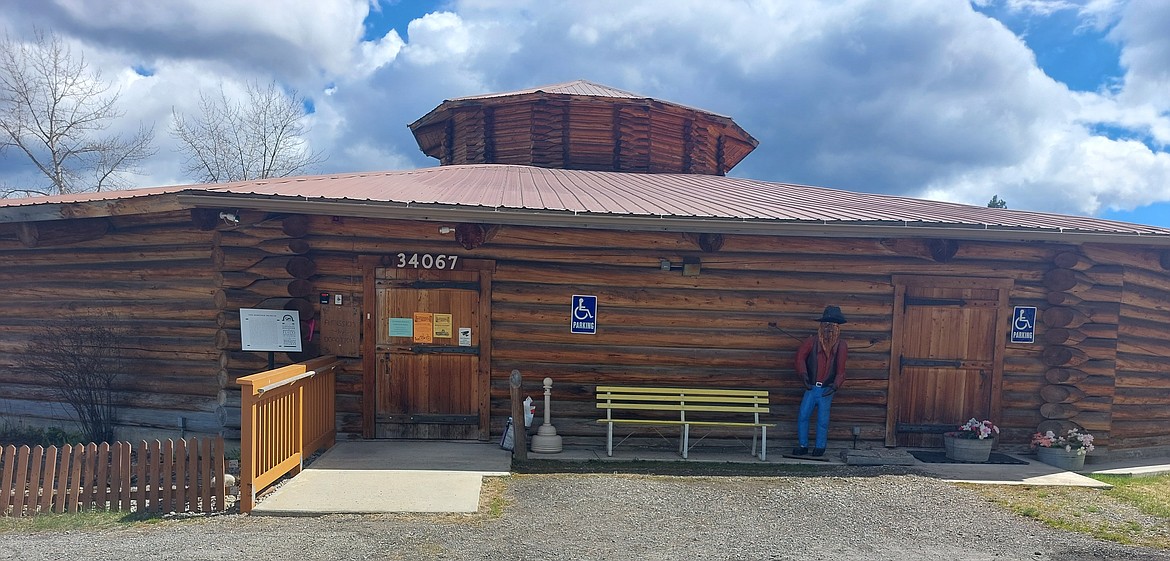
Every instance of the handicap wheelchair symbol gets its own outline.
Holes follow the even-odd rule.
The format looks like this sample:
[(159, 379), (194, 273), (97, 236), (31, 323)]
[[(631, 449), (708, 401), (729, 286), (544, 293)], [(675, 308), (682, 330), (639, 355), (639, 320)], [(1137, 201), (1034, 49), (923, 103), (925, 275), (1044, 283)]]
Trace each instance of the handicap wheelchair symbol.
[(574, 319), (578, 321), (584, 321), (593, 319), (594, 315), (592, 311), (585, 303), (585, 298), (578, 298), (578, 302), (577, 307), (573, 310)]
[(1027, 309), (1023, 308), (1018, 308), (1018, 315), (1015, 319), (1015, 329), (1022, 331), (1030, 330), (1034, 327), (1028, 316)]

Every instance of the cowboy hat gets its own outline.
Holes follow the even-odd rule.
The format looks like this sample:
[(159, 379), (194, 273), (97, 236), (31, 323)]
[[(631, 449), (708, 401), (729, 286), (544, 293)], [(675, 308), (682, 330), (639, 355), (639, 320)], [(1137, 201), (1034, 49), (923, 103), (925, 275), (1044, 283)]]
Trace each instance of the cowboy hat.
[(827, 306), (824, 310), (822, 315), (823, 316), (816, 321), (840, 324), (848, 323), (846, 319), (843, 315), (840, 308), (837, 306)]

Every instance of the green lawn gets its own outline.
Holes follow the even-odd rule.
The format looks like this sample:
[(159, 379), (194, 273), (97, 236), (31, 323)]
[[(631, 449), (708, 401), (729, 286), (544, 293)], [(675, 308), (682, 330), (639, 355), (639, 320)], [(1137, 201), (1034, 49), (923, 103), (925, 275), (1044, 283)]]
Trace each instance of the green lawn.
[(1141, 545), (1170, 550), (1170, 474), (1151, 476), (1123, 476), (1091, 475), (1095, 479), (1113, 485), (1111, 490), (1079, 487), (1023, 486), (971, 486), (990, 500), (1024, 516), (1038, 520), (1052, 527), (1068, 530), (1115, 542), (1132, 545)]

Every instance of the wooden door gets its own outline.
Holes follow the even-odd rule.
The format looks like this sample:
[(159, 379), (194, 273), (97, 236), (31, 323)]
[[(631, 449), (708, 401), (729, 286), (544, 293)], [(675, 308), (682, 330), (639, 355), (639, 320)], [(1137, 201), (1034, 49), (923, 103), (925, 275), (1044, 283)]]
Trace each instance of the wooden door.
[(456, 271), (413, 269), (378, 268), (375, 273), (376, 331), (374, 398), (375, 438), (462, 439), (486, 438), (488, 430), (486, 404), (486, 368), (481, 370), (480, 342), (489, 335), (481, 329), (486, 323), (481, 303), (481, 272), (476, 270)]
[(887, 445), (933, 447), (942, 446), (940, 427), (957, 427), (970, 418), (998, 420), (1002, 382), (1002, 360), (1008, 324), (1007, 300), (1012, 281), (1005, 279), (975, 279), (944, 277), (898, 277), (894, 278), (895, 302), (887, 427)]

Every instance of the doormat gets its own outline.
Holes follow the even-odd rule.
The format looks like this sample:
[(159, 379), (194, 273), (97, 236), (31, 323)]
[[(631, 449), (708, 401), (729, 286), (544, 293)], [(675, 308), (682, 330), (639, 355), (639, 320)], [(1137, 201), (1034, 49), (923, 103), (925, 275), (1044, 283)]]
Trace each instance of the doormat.
[(920, 461), (927, 463), (977, 464), (1027, 465), (1027, 461), (1018, 459), (1003, 453), (991, 452), (988, 462), (966, 462), (954, 460), (947, 458), (945, 451), (923, 450), (910, 450), (908, 452)]

